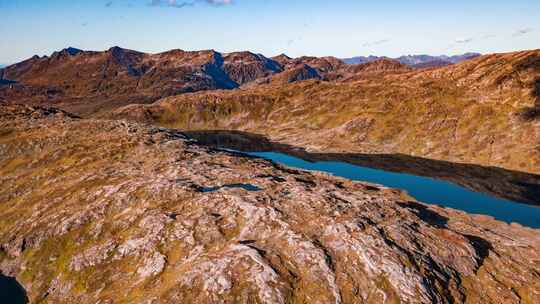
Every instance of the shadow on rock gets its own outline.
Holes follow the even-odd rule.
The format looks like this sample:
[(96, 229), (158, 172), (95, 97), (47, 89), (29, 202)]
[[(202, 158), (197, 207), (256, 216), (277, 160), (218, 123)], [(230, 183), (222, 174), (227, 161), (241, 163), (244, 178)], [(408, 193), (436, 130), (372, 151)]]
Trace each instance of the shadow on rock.
[(522, 110), (519, 114), (520, 117), (526, 121), (535, 121), (540, 119), (540, 77), (535, 80), (532, 92), (532, 97), (535, 98), (535, 105), (531, 107), (527, 107)]
[(490, 250), (494, 249), (493, 248), (490, 242), (480, 237), (471, 235), (463, 235), (464, 237), (468, 239), (471, 245), (472, 245), (476, 252), (478, 257), (477, 261), (478, 265), (476, 270), (478, 270), (483, 265), (485, 260), (489, 255)]
[(439, 214), (436, 212), (431, 210), (426, 206), (419, 203), (414, 202), (410, 201), (411, 202), (397, 202), (401, 207), (406, 208), (412, 210), (417, 216), (419, 218), (425, 222), (437, 228), (447, 228), (448, 218)]

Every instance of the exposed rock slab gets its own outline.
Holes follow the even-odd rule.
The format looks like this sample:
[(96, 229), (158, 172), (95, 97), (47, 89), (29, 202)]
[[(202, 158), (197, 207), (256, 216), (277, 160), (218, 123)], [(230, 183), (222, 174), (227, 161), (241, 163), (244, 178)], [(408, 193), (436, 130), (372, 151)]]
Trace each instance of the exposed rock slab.
[[(472, 303), (540, 303), (540, 231), (416, 202), (397, 190), (278, 166), (267, 161), (199, 147), (174, 131), (119, 121), (82, 120), (54, 110), (5, 106), (0, 109), (0, 272), (6, 276), (15, 277), (25, 287), (32, 302), (71, 303)], [(251, 183), (262, 190), (254, 191), (232, 187), (221, 187), (215, 191), (201, 192), (201, 187)]]

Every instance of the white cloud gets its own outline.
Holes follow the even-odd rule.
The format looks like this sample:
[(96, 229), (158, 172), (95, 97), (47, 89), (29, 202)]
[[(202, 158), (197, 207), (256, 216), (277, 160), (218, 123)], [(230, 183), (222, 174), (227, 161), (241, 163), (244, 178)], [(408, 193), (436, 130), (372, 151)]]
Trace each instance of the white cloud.
[(514, 32), (512, 36), (515, 37), (521, 36), (529, 33), (533, 31), (535, 29), (529, 28), (521, 28), (523, 29), (519, 29), (515, 32)]
[(466, 38), (459, 38), (455, 40), (455, 43), (462, 44), (464, 44), (472, 42), (474, 39), (470, 37)]
[(369, 47), (378, 45), (386, 43), (390, 41), (389, 39), (383, 39), (381, 40), (374, 41), (370, 42), (367, 42), (362, 45), (364, 47)]

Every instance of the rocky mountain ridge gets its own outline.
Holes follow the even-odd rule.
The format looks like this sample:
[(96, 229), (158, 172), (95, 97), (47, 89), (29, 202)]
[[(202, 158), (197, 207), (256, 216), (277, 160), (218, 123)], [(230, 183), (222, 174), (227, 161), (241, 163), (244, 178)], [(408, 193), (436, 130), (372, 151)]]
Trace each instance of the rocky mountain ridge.
[(101, 105), (106, 109), (115, 107), (119, 104), (144, 103), (172, 95), (203, 90), (232, 89), (257, 79), (281, 72), (282, 68), (278, 63), (261, 55), (245, 52), (222, 54), (211, 50), (190, 52), (179, 50), (173, 50), (157, 54), (148, 54), (116, 47), (103, 52), (84, 51), (73, 48), (68, 48), (44, 57), (35, 56), (27, 60), (0, 70), (0, 78), (16, 82), (20, 93), (13, 95), (13, 91), (3, 92), (5, 102), (15, 100), (19, 103), (36, 104), (43, 103), (43, 97), (32, 93), (37, 90), (53, 91), (57, 94), (47, 94), (45, 99), (47, 104), (81, 104), (81, 113), (99, 111)]
[[(212, 50), (198, 51), (173, 50), (155, 54), (151, 54), (115, 47), (103, 52), (85, 51), (72, 47), (68, 47), (49, 56), (35, 56), (27, 60), (0, 69), (0, 80), (4, 87), (0, 87), (0, 102), (19, 103), (39, 105), (55, 105), (83, 115), (109, 111), (120, 106), (135, 103), (149, 103), (164, 97), (199, 91), (235, 88), (270, 83), (288, 83), (312, 79), (331, 81), (362, 76), (355, 75), (361, 68), (347, 65), (335, 57), (308, 57), (291, 58), (283, 54), (272, 58), (249, 52), (220, 53)], [(374, 62), (390, 62), (390, 59), (378, 58)], [(9, 83), (11, 90), (6, 90), (5, 85)]]

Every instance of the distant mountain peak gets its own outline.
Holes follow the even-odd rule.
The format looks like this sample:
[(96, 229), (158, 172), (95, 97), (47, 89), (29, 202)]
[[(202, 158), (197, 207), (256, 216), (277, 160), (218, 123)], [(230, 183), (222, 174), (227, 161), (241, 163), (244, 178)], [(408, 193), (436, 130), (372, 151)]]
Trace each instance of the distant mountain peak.
[(84, 52), (80, 49), (72, 47), (68, 47), (61, 51), (67, 53), (70, 55), (77, 55), (79, 53)]
[[(464, 54), (451, 56), (446, 55), (434, 56), (425, 54), (413, 55), (406, 55), (398, 57), (393, 59), (397, 60), (403, 64), (413, 67), (419, 68), (428, 67), (433, 67), (454, 64), (470, 59), (480, 56), (482, 54), (469, 52)], [(347, 64), (359, 64), (371, 62), (383, 58), (389, 59), (389, 57), (383, 56), (375, 56), (372, 55), (368, 56), (359, 56), (350, 58), (340, 59)]]
[[(83, 50), (76, 48), (72, 47), (68, 47), (58, 51), (54, 52), (51, 56), (51, 58), (67, 57), (74, 56), (78, 55), (78, 54), (83, 52)], [(39, 59), (40, 57), (36, 55), (36, 56), (33, 57), (33, 59)]]
[(121, 54), (129, 52), (135, 52), (118, 46), (113, 46), (107, 51), (110, 53), (114, 55), (117, 54)]
[(110, 48), (109, 49), (108, 51), (112, 52), (116, 51), (125, 50), (125, 49), (118, 46), (114, 46)]
[(272, 58), (279, 58), (290, 59), (288, 60), (292, 59), (292, 58), (284, 53), (282, 53)]

